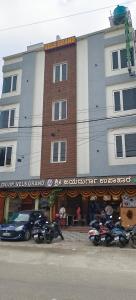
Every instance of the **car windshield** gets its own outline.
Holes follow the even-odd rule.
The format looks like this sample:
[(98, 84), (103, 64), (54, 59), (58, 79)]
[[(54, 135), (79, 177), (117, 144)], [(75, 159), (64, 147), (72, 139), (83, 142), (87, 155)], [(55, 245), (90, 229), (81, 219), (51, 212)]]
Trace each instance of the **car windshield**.
[(30, 215), (27, 213), (22, 213), (16, 212), (15, 214), (14, 212), (9, 220), (11, 222), (25, 222), (29, 221)]

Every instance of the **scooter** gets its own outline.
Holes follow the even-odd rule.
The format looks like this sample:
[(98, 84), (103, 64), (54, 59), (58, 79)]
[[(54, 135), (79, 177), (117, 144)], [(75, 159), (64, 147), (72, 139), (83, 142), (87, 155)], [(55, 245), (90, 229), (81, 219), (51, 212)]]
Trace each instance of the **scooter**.
[(106, 226), (101, 223), (97, 223), (99, 222), (95, 220), (92, 222), (91, 223), (91, 228), (88, 233), (90, 241), (96, 246), (100, 245), (104, 245), (106, 241), (106, 237), (109, 231), (109, 230)]

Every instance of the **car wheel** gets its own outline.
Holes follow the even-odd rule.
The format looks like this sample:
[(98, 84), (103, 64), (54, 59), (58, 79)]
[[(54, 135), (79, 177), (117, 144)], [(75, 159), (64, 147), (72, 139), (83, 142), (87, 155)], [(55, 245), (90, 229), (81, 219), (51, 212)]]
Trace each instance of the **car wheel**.
[(27, 241), (31, 238), (31, 234), (29, 230), (26, 230), (24, 236), (24, 240)]

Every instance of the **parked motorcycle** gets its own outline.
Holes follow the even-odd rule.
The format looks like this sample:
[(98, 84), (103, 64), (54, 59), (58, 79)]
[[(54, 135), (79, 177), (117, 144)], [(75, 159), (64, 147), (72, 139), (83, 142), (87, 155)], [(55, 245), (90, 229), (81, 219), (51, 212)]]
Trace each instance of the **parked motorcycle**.
[[(95, 220), (90, 223), (91, 227), (89, 231), (89, 238), (93, 243), (95, 246), (102, 245), (102, 244), (106, 246), (115, 245), (115, 244), (121, 246), (119, 247), (124, 247), (129, 243), (130, 235), (130, 231), (127, 231), (121, 226), (120, 219), (114, 224), (112, 218), (112, 217), (107, 221), (106, 221), (104, 225), (101, 223), (100, 222), (98, 226), (98, 221)], [(135, 245), (136, 243), (136, 234), (135, 236)]]
[(115, 244), (121, 246), (119, 247), (124, 247), (129, 243), (130, 237), (130, 231), (126, 231), (124, 227), (121, 224), (120, 219), (119, 217), (119, 221), (115, 223), (115, 226), (112, 221), (112, 220), (107, 221), (105, 224), (109, 230), (109, 231), (106, 237), (106, 243), (105, 241), (106, 246), (114, 245)]
[(57, 238), (59, 235), (63, 241), (64, 238), (61, 231), (59, 224), (56, 222), (51, 222), (41, 219), (43, 220), (40, 220), (36, 221), (33, 229), (32, 236), (35, 242), (39, 244), (42, 243), (46, 242), (47, 243), (51, 243), (53, 239)]
[(131, 247), (136, 249), (136, 225), (132, 226), (130, 226), (127, 230), (127, 232), (131, 233), (130, 234), (130, 241)]

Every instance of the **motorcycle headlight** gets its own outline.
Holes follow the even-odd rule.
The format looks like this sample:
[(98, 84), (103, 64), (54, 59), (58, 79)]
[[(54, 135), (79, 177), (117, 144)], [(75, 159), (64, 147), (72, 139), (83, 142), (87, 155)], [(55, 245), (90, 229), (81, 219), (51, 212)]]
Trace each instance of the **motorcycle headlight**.
[(20, 231), (23, 230), (24, 226), (22, 225), (18, 227), (17, 226), (16, 231)]

